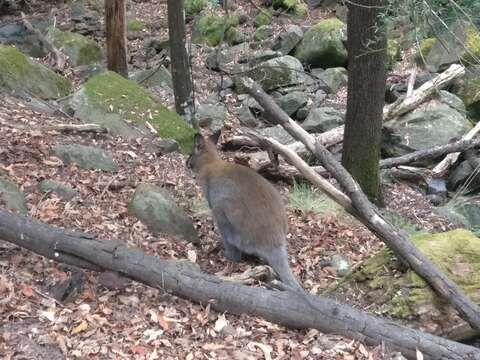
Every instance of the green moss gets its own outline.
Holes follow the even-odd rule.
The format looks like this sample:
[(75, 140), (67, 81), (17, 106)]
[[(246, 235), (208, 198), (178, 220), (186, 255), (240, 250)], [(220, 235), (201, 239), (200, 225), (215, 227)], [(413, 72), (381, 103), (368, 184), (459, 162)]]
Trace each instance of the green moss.
[(289, 9), (293, 9), (299, 2), (298, 0), (273, 0), (272, 5), (274, 9), (278, 9), (281, 8), (289, 10)]
[(65, 96), (71, 91), (71, 82), (67, 79), (55, 73), (46, 67), (40, 64), (30, 60), (22, 53), (13, 47), (6, 47), (0, 46), (0, 86), (10, 91), (21, 92), (26, 92), (44, 99), (50, 99)]
[(210, 46), (217, 46), (221, 42), (227, 27), (225, 19), (222, 17), (211, 15), (206, 15), (197, 19), (195, 23), (193, 32), (192, 37), (192, 42), (197, 43), (205, 43)]
[(87, 65), (102, 62), (102, 53), (100, 48), (96, 43), (96, 42), (82, 35), (70, 32), (64, 32), (54, 28), (50, 28), (48, 34), (53, 39), (54, 45), (63, 50), (68, 57), (70, 63), (74, 66)]
[(132, 19), (128, 21), (127, 26), (127, 30), (130, 31), (142, 31), (145, 27), (145, 26), (144, 22), (138, 19)]
[(184, 4), (185, 8), (185, 13), (187, 17), (191, 17), (199, 13), (204, 9), (207, 4), (207, 0), (186, 0)]
[(322, 33), (325, 33), (343, 29), (344, 25), (345, 26), (343, 22), (337, 18), (335, 17), (331, 17), (333, 18), (326, 19), (321, 21), (312, 27), (316, 30)]
[(96, 106), (108, 112), (120, 114), (126, 120), (142, 123), (148, 121), (158, 132), (160, 137), (167, 138), (172, 138), (178, 141), (182, 151), (187, 152), (191, 151), (193, 144), (193, 136), (195, 132), (178, 114), (169, 110), (162, 105), (157, 103), (149, 92), (138, 85), (136, 82), (128, 80), (113, 72), (109, 71), (92, 77), (85, 83), (84, 88), (87, 96), (92, 105)]
[(468, 64), (476, 63), (476, 59), (480, 56), (480, 34), (475, 27), (471, 24), (469, 24), (466, 30), (466, 35), (465, 44), (466, 52), (462, 59), (462, 60)]
[(401, 54), (400, 45), (398, 41), (394, 39), (388, 39), (387, 44), (387, 57), (388, 67), (391, 68), (397, 61), (401, 60)]
[(396, 295), (390, 300), (390, 305), (387, 309), (387, 313), (394, 317), (403, 319), (406, 318), (412, 314), (412, 310), (410, 306), (410, 302), (404, 297), (400, 295)]
[(418, 51), (414, 56), (414, 61), (419, 65), (423, 65), (424, 60), (428, 55), (430, 51), (433, 46), (437, 41), (437, 39), (435, 38), (426, 38), (428, 39), (424, 39), (420, 42)]
[(268, 25), (271, 24), (272, 20), (272, 15), (267, 11), (263, 10), (258, 13), (254, 20), (254, 23), (257, 28), (264, 25)]
[(297, 18), (305, 18), (307, 14), (307, 6), (303, 3), (300, 2), (296, 4), (295, 5), (293, 8), (293, 15)]

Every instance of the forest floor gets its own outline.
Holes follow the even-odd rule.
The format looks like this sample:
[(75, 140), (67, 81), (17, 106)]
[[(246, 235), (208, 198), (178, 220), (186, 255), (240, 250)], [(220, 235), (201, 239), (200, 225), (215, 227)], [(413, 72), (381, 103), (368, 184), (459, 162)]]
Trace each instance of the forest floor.
[[(55, 302), (47, 292), (52, 286), (68, 278), (68, 268), (4, 242), (0, 244), (0, 358), (8, 359), (267, 359), (387, 359), (381, 347), (373, 348), (356, 341), (320, 333), (315, 330), (297, 332), (255, 317), (215, 313), (209, 309), (134, 282), (120, 291), (109, 290), (98, 283), (98, 274), (88, 271), (83, 289), (72, 301), (62, 304)], [(201, 204), (199, 190), (185, 164), (185, 156), (177, 153), (157, 157), (149, 141), (119, 139), (106, 134), (69, 134), (46, 130), (44, 126), (62, 123), (80, 123), (76, 119), (34, 112), (20, 100), (4, 96), (0, 101), (0, 175), (6, 175), (26, 193), (29, 215), (41, 221), (60, 227), (88, 232), (105, 239), (120, 239), (129, 245), (165, 259), (188, 259), (197, 263), (204, 272), (225, 276), (244, 271), (253, 265), (248, 263), (233, 264), (226, 259), (211, 217), (193, 210)], [(332, 214), (321, 216), (288, 208), (290, 260), (294, 272), (308, 292), (320, 293), (340, 278), (325, 260), (330, 254), (339, 253), (350, 260), (353, 266), (372, 256), (382, 245), (369, 231), (349, 217)], [(128, 205), (137, 183), (153, 183), (171, 189), (179, 205), (193, 217), (201, 238), (201, 244), (196, 246), (171, 237), (151, 233), (144, 225), (128, 212)], [(382, 188), (389, 209), (396, 211), (420, 228), (435, 231), (446, 230), (450, 224), (435, 214), (421, 193), (403, 184), (391, 183)], [(66, 166), (51, 153), (54, 144), (75, 143), (97, 146), (111, 152), (119, 165), (119, 171), (114, 175), (80, 168), (73, 164)], [(151, 36), (161, 35), (162, 27), (152, 26), (166, 21), (164, 1), (153, 0), (136, 4), (135, 15), (157, 30)], [(200, 55), (193, 65), (197, 99), (210, 97), (219, 75), (207, 70)], [(39, 190), (38, 184), (43, 178), (73, 185), (80, 195), (67, 202), (51, 193), (46, 195)], [(130, 42), (132, 54), (138, 54), (143, 46), (142, 40)], [(290, 185), (276, 183), (286, 200)], [(312, 14), (306, 21), (317, 22), (322, 13)], [(251, 7), (253, 3), (241, 1), (239, 6)], [(174, 99), (165, 97), (166, 103), (171, 106)], [(231, 118), (231, 126), (235, 128), (235, 119)]]

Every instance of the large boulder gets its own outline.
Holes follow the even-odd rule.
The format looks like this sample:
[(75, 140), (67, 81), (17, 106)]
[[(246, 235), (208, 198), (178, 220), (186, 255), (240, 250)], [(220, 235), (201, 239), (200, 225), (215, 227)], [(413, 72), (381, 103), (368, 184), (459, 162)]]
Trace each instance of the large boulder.
[(348, 74), (346, 69), (342, 67), (336, 67), (334, 68), (330, 68), (323, 71), (317, 73), (316, 76), (320, 83), (320, 87), (332, 93), (336, 93), (339, 88), (347, 85), (348, 78)]
[(149, 184), (140, 184), (136, 189), (132, 200), (129, 205), (129, 211), (144, 223), (152, 230), (156, 232), (180, 236), (189, 242), (198, 243), (198, 236), (192, 221), (176, 204), (174, 198), (170, 195), (168, 191), (157, 186)]
[(198, 123), (200, 127), (207, 127), (213, 131), (222, 130), (226, 116), (226, 107), (222, 104), (200, 104), (197, 108), (195, 116), (196, 116)]
[(434, 99), (421, 105), (414, 110), (396, 119), (389, 121), (384, 124), (384, 137), (383, 150), (391, 156), (399, 156), (407, 153), (432, 147), (450, 142), (452, 139), (460, 137), (470, 130), (472, 125), (463, 112), (458, 110), (462, 104), (461, 100), (455, 97), (456, 101), (452, 102), (453, 95), (450, 94), (449, 99), (445, 103), (438, 99)]
[(198, 44), (205, 44), (211, 46), (216, 46), (224, 39), (226, 39), (226, 34), (229, 29), (238, 25), (238, 17), (233, 16), (227, 17), (212, 15), (203, 15), (195, 19), (192, 31), (192, 42)]
[(54, 146), (53, 150), (55, 155), (62, 160), (65, 164), (76, 163), (80, 168), (89, 169), (97, 169), (111, 172), (115, 172), (118, 170), (118, 166), (110, 153), (99, 148), (77, 144), (63, 144)]
[(5, 178), (0, 177), (0, 199), (7, 209), (16, 211), (25, 216), (28, 212), (25, 196), (16, 184)]
[(65, 96), (70, 92), (72, 85), (69, 80), (57, 74), (43, 65), (27, 58), (24, 54), (12, 47), (6, 47), (0, 46), (0, 87), (8, 91), (21, 95), (32, 96), (47, 100)]
[(435, 41), (431, 46), (425, 59), (428, 70), (434, 72), (440, 71), (452, 64), (460, 61), (468, 65), (476, 62), (480, 55), (480, 34), (477, 28), (470, 21), (462, 20), (457, 20), (449, 29), (441, 34), (438, 41)]
[(272, 46), (272, 50), (278, 51), (282, 53), (283, 55), (287, 55), (291, 53), (303, 38), (303, 32), (301, 28), (297, 25), (290, 25), (286, 30), (282, 32), (276, 37), (273, 45)]
[(133, 74), (131, 78), (136, 81), (143, 86), (150, 88), (154, 88), (156, 87), (173, 90), (173, 82), (172, 77), (168, 69), (165, 66), (161, 65), (160, 66), (153, 68), (140, 71)]
[(470, 197), (466, 196), (456, 196), (437, 210), (441, 213), (441, 215), (447, 217), (451, 222), (457, 226), (467, 228), (477, 232), (480, 228), (480, 200), (475, 196)]
[(299, 59), (302, 63), (306, 64), (312, 67), (320, 67), (324, 68), (333, 67), (345, 66), (347, 61), (347, 51), (344, 42), (346, 39), (346, 25), (337, 18), (330, 18), (319, 22), (306, 31), (302, 40), (297, 47), (295, 51), (295, 57)]
[(251, 51), (248, 46), (244, 44), (240, 44), (230, 47), (226, 47), (221, 49), (217, 49), (209, 53), (206, 59), (207, 68), (214, 70), (220, 70), (230, 72), (235, 62), (239, 60), (243, 54), (248, 55)]
[[(288, 55), (268, 60), (249, 70), (243, 75), (250, 77), (259, 83), (265, 91), (298, 84), (303, 84), (308, 80), (303, 71), (303, 67), (299, 60), (291, 56)], [(242, 91), (243, 87), (239, 78), (235, 77), (234, 79), (237, 90)]]
[[(438, 295), (434, 293), (430, 286), (416, 274), (413, 270), (405, 268), (389, 250), (384, 249), (356, 268), (341, 285), (336, 288), (335, 293), (343, 298), (347, 298), (352, 295), (362, 293), (362, 300), (376, 313), (384, 313), (398, 319), (408, 320), (409, 324), (415, 327), (420, 326), (430, 333), (440, 334), (447, 329), (451, 329), (461, 324), (465, 324), (456, 311), (444, 301), (438, 301)], [(414, 244), (445, 274), (455, 283), (459, 285), (470, 299), (476, 303), (480, 302), (480, 242), (477, 236), (468, 230), (461, 229), (437, 234), (417, 234), (411, 237)]]
[(307, 117), (301, 126), (308, 132), (321, 133), (339, 126), (343, 124), (345, 120), (345, 115), (340, 111), (334, 108), (330, 107), (323, 107), (319, 108), (316, 108), (310, 111)]
[(53, 41), (54, 45), (67, 55), (69, 63), (74, 67), (82, 65), (86, 65), (98, 63), (102, 62), (102, 52), (100, 48), (96, 43), (96, 42), (82, 35), (70, 32), (61, 31), (56, 28), (50, 28), (48, 32), (48, 37)]
[(478, 65), (469, 68), (466, 72), (465, 76), (454, 84), (453, 92), (462, 99), (466, 107), (469, 116), (476, 122), (480, 121), (480, 66)]
[(140, 86), (134, 81), (128, 80), (113, 72), (108, 71), (90, 78), (73, 97), (70, 102), (76, 116), (84, 121), (98, 124), (107, 128), (112, 134), (128, 137), (144, 136), (150, 132), (145, 125), (147, 121), (157, 132), (160, 137), (175, 139), (179, 144), (182, 151), (189, 152), (192, 148), (194, 131), (181, 117), (158, 102), (151, 93)]
[(308, 96), (303, 92), (297, 91), (293, 91), (281, 96), (274, 101), (290, 116), (296, 113), (299, 109), (307, 104), (308, 100)]

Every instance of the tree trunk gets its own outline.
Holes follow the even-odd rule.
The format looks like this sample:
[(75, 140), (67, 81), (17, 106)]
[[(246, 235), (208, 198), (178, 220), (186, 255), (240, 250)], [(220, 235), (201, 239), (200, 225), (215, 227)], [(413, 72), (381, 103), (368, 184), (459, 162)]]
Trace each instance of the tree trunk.
[(194, 104), (193, 97), (193, 87), (189, 59), (186, 47), (185, 21), (184, 0), (168, 0), (168, 20), (172, 78), (173, 82), (176, 109), (177, 113), (184, 117), (186, 121), (196, 127), (193, 117), (194, 113), (193, 108)]
[(348, 87), (347, 108), (342, 159), (342, 163), (357, 181), (370, 199), (376, 203), (379, 199), (379, 169), (378, 165), (380, 157), (381, 133), (386, 77), (386, 38), (383, 27), (379, 20), (380, 8), (383, 4), (383, 0), (359, 0), (348, 3), (347, 39), (348, 57)]
[(480, 360), (480, 350), (474, 347), (454, 342), (406, 327), (389, 320), (374, 316), (326, 298), (308, 295), (310, 300), (315, 303), (316, 311), (292, 291), (274, 291), (221, 280), (217, 277), (201, 272), (196, 264), (186, 261), (163, 260), (135, 249), (130, 249), (118, 241), (102, 241), (88, 234), (68, 232), (0, 209), (0, 238), (28, 249), (54, 260), (96, 271), (109, 270), (118, 272), (135, 280), (181, 297), (192, 300), (205, 306), (209, 304), (217, 311), (258, 316), (291, 328), (315, 328), (322, 332), (337, 334), (360, 340), (368, 344), (383, 344), (389, 349), (400, 351), (411, 360), (417, 358), (417, 350), (423, 354), (424, 359)]
[(105, 0), (105, 16), (106, 36), (107, 58), (107, 66), (109, 70), (116, 72), (128, 79), (127, 56), (126, 24), (125, 16), (126, 10), (125, 0)]

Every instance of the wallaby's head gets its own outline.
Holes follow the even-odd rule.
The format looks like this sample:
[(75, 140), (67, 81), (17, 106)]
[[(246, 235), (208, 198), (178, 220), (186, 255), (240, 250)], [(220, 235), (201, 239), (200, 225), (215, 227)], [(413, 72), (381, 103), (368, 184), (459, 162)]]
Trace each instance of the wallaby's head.
[(194, 171), (196, 173), (200, 171), (203, 167), (214, 161), (220, 159), (216, 149), (216, 145), (221, 134), (220, 130), (208, 137), (204, 137), (200, 134), (196, 134), (194, 138), (194, 147), (193, 151), (188, 158), (186, 163), (187, 167)]

